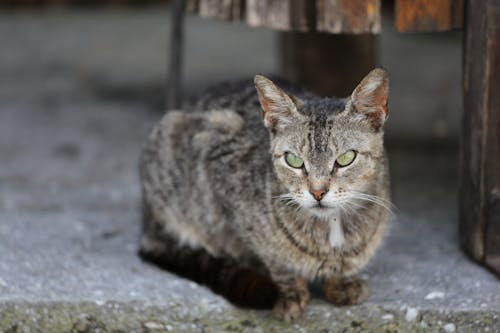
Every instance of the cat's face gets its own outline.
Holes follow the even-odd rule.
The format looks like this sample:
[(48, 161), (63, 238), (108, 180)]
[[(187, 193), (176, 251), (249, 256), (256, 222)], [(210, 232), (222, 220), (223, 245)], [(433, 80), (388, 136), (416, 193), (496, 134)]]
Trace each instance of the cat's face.
[(340, 210), (348, 214), (354, 211), (366, 202), (377, 199), (369, 197), (376, 183), (377, 171), (383, 157), (383, 138), (382, 125), (387, 116), (387, 103), (388, 81), (386, 72), (378, 68), (369, 74), (354, 91), (351, 97), (343, 100), (335, 99), (316, 99), (302, 101), (285, 93), (268, 80), (260, 76), (256, 78), (256, 84), (263, 111), (264, 122), (271, 135), (271, 152), (276, 174), (288, 191), (279, 198), (284, 201), (314, 215), (327, 218)]

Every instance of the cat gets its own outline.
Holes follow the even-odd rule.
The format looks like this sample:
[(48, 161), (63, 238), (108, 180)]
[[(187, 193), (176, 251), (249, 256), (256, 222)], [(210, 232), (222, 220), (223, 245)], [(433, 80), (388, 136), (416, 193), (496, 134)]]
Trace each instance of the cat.
[(225, 85), (201, 97), (196, 104), (181, 111), (170, 110), (153, 129), (143, 151), (140, 165), (143, 199), (143, 224), (139, 254), (143, 259), (208, 286), (237, 305), (272, 309), (276, 317), (286, 321), (297, 320), (310, 300), (307, 281), (318, 280), (323, 282), (326, 299), (337, 305), (351, 305), (360, 303), (368, 297), (368, 286), (356, 274), (370, 259), (381, 242), (390, 216), (388, 165), (383, 143), (383, 125), (388, 115), (388, 73), (378, 68), (371, 71), (346, 99), (320, 98), (302, 91), (286, 92), (264, 76), (256, 75), (253, 84)]

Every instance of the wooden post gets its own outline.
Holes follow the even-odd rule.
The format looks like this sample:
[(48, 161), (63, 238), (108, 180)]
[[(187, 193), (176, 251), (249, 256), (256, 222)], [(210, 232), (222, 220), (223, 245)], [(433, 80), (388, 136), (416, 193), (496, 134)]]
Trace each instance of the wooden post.
[(468, 0), (466, 7), (464, 43), (464, 71), (463, 75), (464, 95), (464, 107), (462, 119), (462, 128), (460, 166), (460, 232), (462, 245), (473, 258), (483, 263), (500, 275), (500, 0)]
[(182, 76), (183, 54), (183, 25), (185, 10), (185, 0), (172, 0), (171, 33), (171, 38), (168, 52), (170, 53), (170, 61), (168, 71), (166, 102), (167, 109), (177, 109), (181, 107), (182, 103)]
[(300, 33), (289, 32), (281, 34), (280, 58), (282, 75), (292, 82), (297, 83), (314, 92), (323, 96), (331, 96), (344, 97), (349, 95), (362, 78), (376, 66), (376, 36), (371, 34), (349, 35), (338, 35), (318, 33)]

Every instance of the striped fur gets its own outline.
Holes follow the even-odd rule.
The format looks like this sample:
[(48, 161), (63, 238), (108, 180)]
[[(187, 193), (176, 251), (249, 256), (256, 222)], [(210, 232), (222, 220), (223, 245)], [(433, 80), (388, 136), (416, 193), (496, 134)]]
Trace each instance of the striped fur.
[[(257, 75), (255, 82), (257, 90), (248, 83), (234, 83), (214, 88), (182, 111), (169, 111), (153, 130), (144, 148), (140, 167), (144, 202), (143, 229), (140, 254), (144, 259), (210, 287), (238, 305), (254, 307), (274, 307), (275, 316), (290, 321), (300, 317), (309, 299), (306, 281), (323, 278), (328, 299), (337, 304), (355, 304), (365, 298), (365, 284), (356, 280), (355, 275), (370, 259), (381, 242), (390, 213), (388, 170), (383, 144), (383, 124), (387, 116), (387, 73), (377, 68), (363, 80), (350, 97), (344, 99), (321, 98), (293, 89), (293, 95), (282, 90), (266, 78)], [(341, 167), (334, 160), (347, 150), (357, 151), (352, 165)], [(304, 159), (304, 168), (295, 169), (286, 164), (285, 157), (290, 151)], [(309, 192), (318, 188), (325, 189), (325, 195), (318, 201)]]

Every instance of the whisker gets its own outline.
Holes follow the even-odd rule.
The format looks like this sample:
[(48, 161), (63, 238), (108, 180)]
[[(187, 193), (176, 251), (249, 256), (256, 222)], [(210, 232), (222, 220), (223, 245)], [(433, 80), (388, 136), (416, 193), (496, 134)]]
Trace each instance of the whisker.
[(289, 207), (294, 208), (294, 213), (298, 213), (300, 211), (301, 207), (300, 203), (297, 200), (297, 195), (295, 195), (291, 193), (285, 193), (280, 195), (274, 196), (272, 198), (277, 200), (285, 205)]
[(350, 199), (353, 200), (359, 200), (369, 202), (379, 206), (387, 210), (389, 213), (394, 214), (392, 210), (396, 207), (388, 200), (384, 198), (377, 196), (364, 193), (355, 191), (351, 191), (350, 193), (349, 191)]
[(390, 201), (384, 198), (378, 196), (365, 193), (356, 191), (351, 191), (350, 194), (353, 194), (365, 197), (368, 197), (385, 203), (390, 206), (395, 208), (394, 204)]

